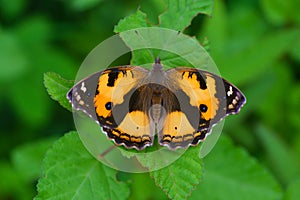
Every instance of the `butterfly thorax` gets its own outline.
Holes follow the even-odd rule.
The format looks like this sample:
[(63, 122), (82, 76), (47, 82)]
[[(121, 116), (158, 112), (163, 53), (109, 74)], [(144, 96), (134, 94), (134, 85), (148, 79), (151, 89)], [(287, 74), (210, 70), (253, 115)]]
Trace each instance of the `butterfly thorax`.
[(162, 84), (165, 77), (165, 71), (163, 71), (163, 68), (161, 64), (157, 63), (156, 62), (153, 66), (153, 67), (149, 75), (149, 82), (152, 83), (163, 85)]

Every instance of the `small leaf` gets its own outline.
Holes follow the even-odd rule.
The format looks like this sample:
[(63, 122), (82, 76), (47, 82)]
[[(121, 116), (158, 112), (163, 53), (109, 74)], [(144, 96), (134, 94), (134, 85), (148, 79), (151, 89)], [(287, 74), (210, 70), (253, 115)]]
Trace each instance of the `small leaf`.
[(211, 15), (212, 12), (213, 2), (212, 0), (168, 0), (168, 10), (159, 17), (160, 21), (160, 26), (166, 28), (168, 28), (179, 31), (183, 31), (185, 28), (189, 26), (192, 20), (197, 14), (202, 13), (207, 15)]
[(39, 181), (37, 188), (38, 188), (38, 196), (34, 199), (49, 199), (47, 198), (56, 199), (127, 199), (129, 195), (129, 189), (127, 184), (116, 180), (116, 175), (117, 171), (107, 167), (91, 156), (82, 144), (78, 136), (77, 132), (70, 132), (56, 142), (53, 146), (47, 153), (44, 162), (44, 169), (43, 176)]
[(196, 190), (192, 194), (191, 199), (222, 199), (241, 200), (239, 199), (248, 200), (267, 200), (280, 199), (282, 195), (281, 189), (279, 185), (269, 172), (264, 169), (257, 161), (250, 157), (245, 150), (233, 146), (233, 145), (230, 139), (222, 134), (217, 144), (210, 154), (204, 158), (205, 170), (203, 177), (203, 181), (199, 184)]
[(146, 18), (147, 18), (146, 14), (139, 10), (137, 10), (137, 12), (131, 15), (130, 15), (123, 19), (119, 21), (117, 25), (115, 26), (114, 31), (116, 33), (118, 33), (132, 29), (140, 28), (142, 27), (146, 27), (148, 26), (146, 22)]
[[(190, 195), (192, 191), (199, 183), (202, 177), (202, 162), (199, 156), (199, 149), (200, 145), (197, 147), (191, 147), (186, 150), (186, 152), (173, 163), (170, 165), (159, 170), (154, 171), (150, 172), (151, 177), (154, 179), (156, 184), (163, 189), (163, 191), (167, 194), (169, 198), (174, 199), (185, 199)], [(155, 160), (144, 160), (140, 158), (139, 159), (143, 165), (152, 168), (154, 167), (152, 166), (158, 163), (159, 165), (164, 161), (165, 157), (160, 157)]]
[(71, 111), (72, 110), (71, 105), (68, 100), (67, 101), (66, 95), (69, 90), (73, 85), (73, 81), (68, 80), (64, 79), (59, 75), (53, 72), (49, 72), (44, 74), (44, 84), (47, 89), (48, 92), (52, 98), (53, 99), (57, 101), (65, 108)]

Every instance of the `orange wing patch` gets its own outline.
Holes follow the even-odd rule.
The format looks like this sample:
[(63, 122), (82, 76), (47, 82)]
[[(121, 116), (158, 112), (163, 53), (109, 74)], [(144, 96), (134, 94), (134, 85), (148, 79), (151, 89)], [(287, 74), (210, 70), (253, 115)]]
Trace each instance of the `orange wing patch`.
[(180, 89), (190, 97), (190, 104), (200, 109), (200, 105), (206, 106), (205, 112), (201, 113), (203, 119), (208, 120), (212, 119), (216, 116), (219, 105), (219, 100), (215, 96), (217, 92), (216, 89), (216, 82), (214, 78), (208, 73), (204, 72), (200, 73), (199, 71), (192, 68), (178, 68), (174, 69), (177, 73), (172, 72), (171, 76), (173, 80), (177, 80), (177, 84)]
[(97, 90), (94, 100), (94, 104), (96, 109), (96, 113), (100, 116), (104, 117), (105, 118), (111, 116), (111, 110), (107, 109), (105, 105), (109, 102), (110, 102), (114, 105), (121, 104), (124, 100), (124, 95), (134, 87), (132, 86), (136, 83), (136, 79), (132, 76), (135, 76), (130, 72), (130, 68), (126, 68), (121, 71), (113, 71), (109, 69), (103, 72), (99, 78)]

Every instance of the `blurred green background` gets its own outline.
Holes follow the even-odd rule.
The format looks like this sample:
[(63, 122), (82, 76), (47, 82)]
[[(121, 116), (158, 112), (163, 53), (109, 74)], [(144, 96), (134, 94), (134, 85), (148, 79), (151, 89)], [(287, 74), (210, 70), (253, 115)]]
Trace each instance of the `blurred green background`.
[[(164, 0), (49, 0), (45, 1), (29, 0), (0, 0), (0, 108), (1, 112), (0, 127), (0, 199), (31, 199), (35, 194), (35, 184), (41, 172), (41, 160), (46, 150), (54, 140), (69, 130), (74, 130), (72, 114), (50, 98), (43, 84), (43, 73), (53, 71), (68, 79), (74, 79), (76, 72), (86, 55), (99, 43), (114, 34), (113, 29), (119, 20), (135, 12), (139, 8), (148, 15), (150, 23), (158, 24), (157, 16), (167, 8)], [(234, 140), (235, 145), (243, 147), (273, 174), (284, 190), (300, 178), (300, 11), (300, 0), (247, 0), (233, 1), (215, 0), (213, 16), (209, 17), (202, 15), (196, 16), (185, 33), (196, 37), (201, 41), (208, 39), (210, 48), (209, 50), (223, 77), (239, 87), (247, 97), (247, 103), (238, 116), (230, 117), (226, 120), (224, 131)], [(129, 64), (130, 57), (123, 57), (118, 64)], [(29, 147), (35, 145), (39, 151), (32, 153)]]

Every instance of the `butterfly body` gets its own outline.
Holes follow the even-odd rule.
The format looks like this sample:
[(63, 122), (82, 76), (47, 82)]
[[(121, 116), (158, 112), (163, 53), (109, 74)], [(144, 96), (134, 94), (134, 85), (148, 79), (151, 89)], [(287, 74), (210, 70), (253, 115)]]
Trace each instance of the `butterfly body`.
[(196, 145), (201, 141), (205, 139), (206, 135), (210, 132), (212, 127), (227, 115), (238, 113), (246, 100), (243, 94), (234, 86), (220, 77), (208, 72), (199, 70), (195, 68), (181, 67), (165, 70), (157, 59), (151, 71), (137, 66), (127, 66), (110, 68), (94, 74), (78, 83), (68, 92), (67, 97), (72, 104), (75, 110), (81, 110), (87, 114), (99, 124), (107, 134), (108, 138), (112, 140), (118, 145), (123, 145), (128, 148), (134, 148), (141, 150), (148, 146), (153, 145), (155, 133), (157, 134), (159, 144), (167, 146), (171, 149), (180, 148), (185, 148), (191, 145)]

